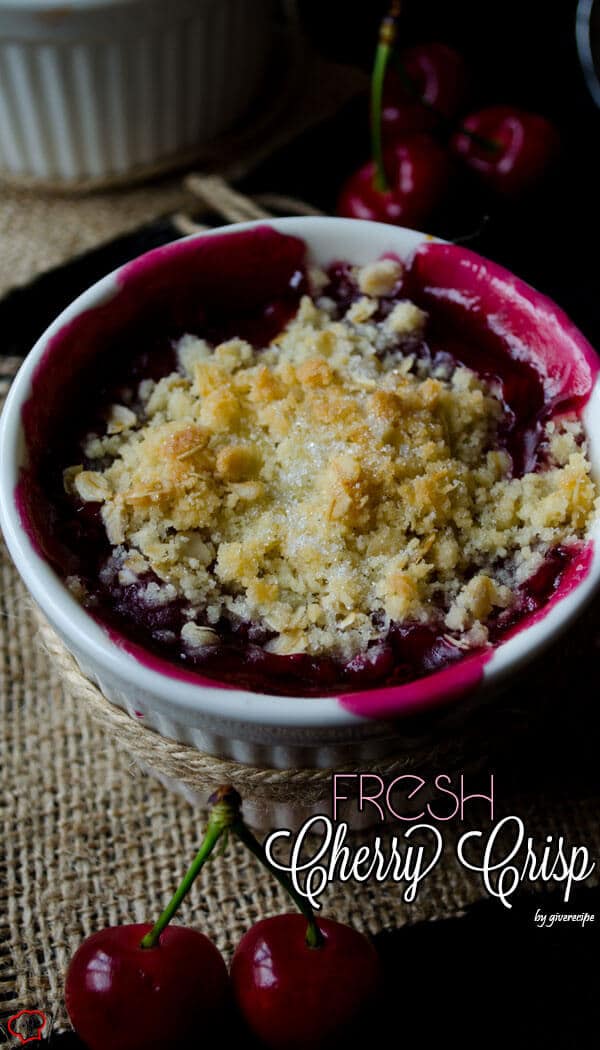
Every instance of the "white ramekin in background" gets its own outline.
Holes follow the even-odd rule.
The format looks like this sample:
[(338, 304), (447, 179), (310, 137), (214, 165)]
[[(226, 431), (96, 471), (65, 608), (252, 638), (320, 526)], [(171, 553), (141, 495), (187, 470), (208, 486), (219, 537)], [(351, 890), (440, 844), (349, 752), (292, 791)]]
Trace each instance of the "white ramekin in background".
[[(356, 766), (393, 751), (422, 745), (411, 726), (365, 718), (345, 708), (336, 698), (279, 697), (237, 689), (223, 689), (161, 673), (122, 649), (86, 612), (32, 544), (21, 519), (15, 493), (21, 468), (27, 459), (21, 413), (32, 392), (32, 378), (48, 346), (76, 318), (102, 303), (105, 309), (118, 302), (121, 289), (118, 270), (87, 290), (49, 327), (28, 356), (12, 386), (0, 422), (0, 522), (15, 564), (33, 597), (86, 674), (110, 700), (133, 716), (142, 712), (145, 725), (168, 737), (191, 745), (207, 753), (258, 766), (275, 768)], [(214, 237), (262, 225), (305, 239), (311, 262), (324, 265), (341, 258), (359, 266), (390, 252), (407, 259), (429, 237), (393, 226), (343, 219), (305, 217), (244, 224), (200, 235)], [(600, 582), (600, 522), (594, 526), (594, 550), (589, 571), (564, 598), (493, 651), (483, 668), (481, 678), (465, 704), (480, 705), (561, 632), (581, 610)], [(465, 707), (451, 695), (440, 695), (424, 712), (417, 731), (427, 735), (430, 724), (437, 734), (462, 728)], [(595, 476), (600, 476), (600, 384), (597, 380), (583, 415)], [(193, 237), (146, 255), (146, 270), (157, 266), (179, 275), (178, 254), (193, 246)]]
[(0, 0), (0, 174), (66, 186), (150, 170), (212, 141), (244, 115), (258, 91), (267, 63), (273, 28), (273, 0), (24, 0)]

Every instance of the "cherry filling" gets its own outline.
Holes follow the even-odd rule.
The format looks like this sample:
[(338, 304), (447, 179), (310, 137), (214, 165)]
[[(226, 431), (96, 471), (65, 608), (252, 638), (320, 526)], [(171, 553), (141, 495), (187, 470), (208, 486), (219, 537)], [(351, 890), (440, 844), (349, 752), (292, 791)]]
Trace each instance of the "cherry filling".
[[(394, 623), (385, 637), (344, 663), (330, 655), (277, 655), (262, 648), (274, 634), (260, 624), (225, 620), (215, 625), (219, 642), (192, 651), (183, 647), (179, 633), (188, 620), (186, 602), (178, 597), (158, 604), (148, 597), (159, 580), (151, 573), (123, 583), (100, 517), (100, 504), (77, 502), (63, 490), (63, 468), (80, 461), (83, 436), (102, 426), (103, 407), (116, 399), (133, 401), (140, 379), (163, 377), (175, 369), (174, 341), (186, 332), (196, 334), (213, 343), (238, 335), (260, 349), (287, 324), (307, 286), (304, 243), (265, 228), (168, 246), (124, 268), (117, 297), (79, 316), (53, 338), (34, 378), (32, 396), (23, 413), (30, 460), (17, 494), (24, 526), (39, 549), (63, 577), (76, 575), (84, 582), (87, 610), (122, 641), (221, 683), (276, 694), (323, 695), (405, 684), (461, 660), (466, 654), (442, 625)], [(385, 317), (397, 301), (408, 297), (428, 311), (430, 320), (423, 340), (409, 349), (424, 360), (460, 362), (495, 384), (505, 408), (497, 443), (511, 454), (515, 477), (543, 463), (542, 424), (554, 413), (581, 408), (589, 395), (598, 366), (592, 350), (559, 310), (502, 270), (455, 246), (427, 244), (418, 251), (400, 287), (380, 302), (379, 317)], [(582, 544), (552, 549), (535, 575), (519, 587), (511, 609), (495, 611), (487, 622), (491, 642), (497, 644), (542, 610), (563, 585), (582, 550)], [(323, 294), (335, 303), (340, 317), (360, 295), (349, 265), (337, 262), (329, 268), (329, 283)], [(581, 578), (572, 572), (573, 587)]]

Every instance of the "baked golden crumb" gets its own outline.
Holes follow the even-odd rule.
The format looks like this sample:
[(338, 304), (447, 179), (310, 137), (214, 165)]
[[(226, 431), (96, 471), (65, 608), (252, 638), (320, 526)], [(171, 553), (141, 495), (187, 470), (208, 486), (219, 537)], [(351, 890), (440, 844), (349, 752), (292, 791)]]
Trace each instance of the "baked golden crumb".
[(152, 570), (163, 584), (148, 583), (146, 599), (159, 604), (183, 597), (189, 605), (189, 622), (182, 630), (182, 642), (193, 649), (213, 644), (217, 637), (212, 628), (222, 617), (260, 623), (276, 634), (265, 646), (275, 653), (333, 653), (347, 658), (386, 634), (392, 621), (435, 622), (460, 635), (464, 646), (485, 644), (486, 621), (494, 609), (510, 607), (516, 587), (536, 571), (549, 547), (584, 537), (597, 500), (581, 424), (574, 416), (546, 423), (544, 465), (538, 471), (513, 479), (510, 456), (498, 446), (497, 431), (503, 409), (494, 389), (468, 368), (444, 364), (434, 368), (415, 353), (427, 318), (415, 304), (402, 300), (381, 320), (379, 296), (391, 294), (400, 276), (399, 264), (385, 260), (364, 268), (356, 277), (362, 295), (339, 321), (334, 319), (327, 300), (305, 296), (295, 317), (266, 349), (257, 351), (239, 338), (211, 347), (201, 339), (186, 335), (178, 344), (179, 369), (157, 382), (144, 379), (131, 406), (111, 405), (105, 435), (89, 435), (82, 450), (87, 464), (98, 462), (96, 471), (75, 466), (64, 472), (65, 487), (84, 501), (101, 502), (103, 520), (124, 585)]

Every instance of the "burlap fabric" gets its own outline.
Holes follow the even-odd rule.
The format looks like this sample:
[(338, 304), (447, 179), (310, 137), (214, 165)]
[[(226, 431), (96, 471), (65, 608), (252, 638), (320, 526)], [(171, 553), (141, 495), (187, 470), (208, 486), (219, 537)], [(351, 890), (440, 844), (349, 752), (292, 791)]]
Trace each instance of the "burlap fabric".
[[(43, 1008), (58, 1029), (67, 1023), (62, 998), (64, 972), (71, 955), (84, 936), (107, 924), (147, 920), (156, 915), (174, 888), (198, 845), (205, 815), (143, 773), (109, 733), (88, 715), (84, 697), (65, 689), (61, 671), (40, 638), (33, 606), (2, 544), (0, 567), (0, 707), (2, 723), (2, 797), (0, 853), (0, 1019), (22, 1008)], [(540, 724), (522, 747), (511, 723), (514, 739), (510, 754), (484, 756), (496, 772), (502, 812), (519, 814), (536, 840), (561, 833), (571, 842), (586, 844), (596, 858), (600, 853), (598, 784), (576, 774), (568, 759), (570, 746), (578, 746), (576, 760), (585, 774), (591, 770), (591, 757), (568, 737), (568, 727), (557, 727), (563, 740), (555, 784), (538, 780), (536, 756), (549, 745)], [(451, 845), (461, 827), (446, 828), (444, 858), (422, 887), (414, 905), (404, 904), (397, 884), (334, 884), (325, 895), (326, 912), (372, 933), (408, 922), (454, 915), (485, 894), (478, 876), (465, 871), (457, 862)], [(256, 919), (289, 907), (281, 890), (239, 846), (231, 842), (224, 856), (216, 856), (202, 874), (180, 914), (180, 921), (204, 929), (228, 957), (240, 936)], [(555, 663), (570, 665), (584, 638), (587, 651), (594, 642), (595, 614), (591, 612), (586, 629), (573, 633)], [(1, 389), (4, 394), (18, 361), (1, 361)], [(584, 725), (583, 734), (595, 754), (598, 736)], [(589, 680), (590, 699), (597, 698), (598, 673)]]
[[(63, 690), (60, 674), (39, 639), (32, 605), (3, 546), (1, 567), (0, 696), (2, 727), (2, 793), (0, 921), (0, 1009), (5, 1017), (21, 1008), (43, 1008), (60, 1027), (66, 1021), (62, 1001), (62, 982), (67, 961), (84, 936), (105, 925), (149, 919), (160, 911), (193, 855), (201, 835), (204, 815), (145, 775), (86, 712), (78, 698)], [(203, 928), (228, 955), (242, 934), (258, 918), (289, 907), (280, 888), (237, 846), (230, 843), (225, 856), (214, 858), (181, 911), (179, 921)], [(372, 932), (415, 918), (454, 913), (479, 894), (459, 867), (439, 873), (425, 897), (411, 910), (400, 904), (397, 886), (340, 886), (327, 895), (327, 912)]]
[[(64, 971), (74, 949), (86, 935), (103, 925), (151, 919), (169, 896), (197, 848), (205, 815), (143, 773), (112, 732), (89, 717), (84, 697), (64, 688), (63, 674), (39, 636), (33, 607), (2, 545), (1, 555), (0, 676), (2, 809), (0, 839), (0, 1019), (23, 1007), (44, 1009), (58, 1029), (67, 1024), (61, 996)], [(495, 771), (502, 811), (520, 815), (534, 839), (561, 832), (570, 842), (585, 843), (596, 857), (600, 855), (599, 788), (595, 774), (598, 739), (597, 702), (599, 691), (597, 608), (588, 617), (585, 631), (580, 625), (519, 693), (512, 713), (507, 713), (503, 740), (486, 740), (481, 757), (487, 769)], [(1, 201), (0, 291), (27, 280), (31, 275), (156, 215), (194, 207), (197, 198), (175, 181), (160, 186), (66, 202), (6, 192)], [(485, 894), (478, 876), (466, 872), (456, 861), (451, 841), (463, 828), (447, 827), (444, 860), (427, 879), (413, 905), (405, 905), (396, 884), (335, 885), (326, 893), (326, 912), (372, 933), (408, 922), (454, 915)], [(202, 927), (228, 956), (243, 932), (258, 918), (287, 908), (281, 889), (234, 843), (223, 857), (214, 857), (182, 909), (178, 920)], [(19, 361), (0, 357), (0, 397), (5, 394)], [(519, 706), (528, 713), (522, 724), (516, 717)], [(580, 678), (574, 681), (572, 669), (580, 667)]]

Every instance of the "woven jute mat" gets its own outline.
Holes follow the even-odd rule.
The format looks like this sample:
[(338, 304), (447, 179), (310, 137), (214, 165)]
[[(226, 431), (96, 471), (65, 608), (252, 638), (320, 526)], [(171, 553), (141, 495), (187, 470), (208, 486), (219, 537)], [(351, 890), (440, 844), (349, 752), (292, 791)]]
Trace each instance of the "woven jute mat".
[[(0, 1020), (22, 1008), (44, 1010), (57, 1030), (67, 1025), (63, 1002), (63, 978), (69, 959), (83, 938), (102, 926), (154, 918), (172, 892), (199, 844), (206, 815), (144, 773), (110, 733), (89, 716), (83, 695), (65, 689), (61, 671), (41, 639), (33, 606), (2, 544), (0, 552), (0, 712), (1, 721), (0, 906)], [(503, 812), (521, 815), (529, 834), (542, 843), (546, 834), (564, 834), (568, 841), (586, 844), (594, 857), (600, 856), (599, 785), (576, 776), (567, 760), (570, 728), (561, 724), (556, 776), (549, 783), (526, 771), (549, 745), (540, 728), (520, 752), (516, 736), (511, 754), (490, 759)], [(402, 902), (401, 887), (393, 883), (332, 883), (322, 901), (326, 913), (370, 933), (412, 922), (456, 915), (485, 894), (479, 877), (459, 866), (451, 843), (464, 828), (447, 826), (443, 859), (423, 884), (413, 905)], [(216, 856), (201, 875), (177, 920), (203, 929), (228, 957), (242, 934), (256, 919), (290, 908), (281, 890), (236, 843), (230, 843), (224, 856)], [(549, 679), (556, 683), (558, 666), (572, 666), (584, 638), (587, 650), (596, 644), (597, 608), (562, 646), (549, 669)], [(583, 673), (590, 691), (582, 712), (598, 698), (598, 660), (593, 656)], [(18, 360), (0, 359), (0, 393), (5, 393)], [(581, 735), (596, 755), (597, 735), (585, 724)], [(564, 683), (557, 685), (548, 718), (555, 720), (558, 703)], [(575, 741), (583, 768), (591, 770), (590, 758)]]
[[(175, 887), (200, 842), (205, 816), (145, 774), (89, 716), (74, 694), (64, 691), (59, 672), (39, 638), (33, 607), (3, 546), (1, 557), (0, 706), (2, 725), (2, 802), (0, 844), (0, 1010), (5, 1017), (22, 1008), (43, 1008), (59, 1027), (66, 1022), (62, 1000), (63, 977), (70, 957), (83, 938), (100, 927), (124, 922), (143, 921), (157, 915)], [(290, 908), (279, 886), (238, 846), (230, 842), (225, 855), (213, 858), (177, 918), (204, 930), (228, 956), (243, 933), (258, 918)], [(480, 894), (458, 865), (440, 870), (417, 905), (410, 908), (400, 903), (400, 891), (394, 884), (357, 887), (349, 883), (332, 887), (326, 898), (326, 912), (372, 933), (411, 920), (456, 913)]]
[[(57, 1030), (68, 1025), (63, 1002), (63, 979), (69, 959), (83, 938), (101, 926), (152, 919), (170, 896), (198, 846), (206, 816), (146, 774), (88, 714), (80, 696), (64, 688), (60, 666), (52, 660), (39, 634), (37, 614), (4, 546), (0, 543), (0, 1023), (19, 1009), (43, 1009)], [(263, 873), (253, 858), (233, 842), (224, 856), (215, 856), (182, 908), (177, 920), (202, 928), (228, 957), (243, 933), (256, 919), (290, 908), (280, 887)], [(481, 894), (478, 887), (457, 864), (432, 880), (427, 895), (410, 908), (401, 904), (397, 885), (356, 886), (351, 884), (333, 886), (327, 896), (326, 912), (371, 933), (412, 920), (456, 913)], [(0, 406), (20, 361), (0, 358)]]
[[(66, 1025), (61, 989), (69, 958), (84, 936), (105, 925), (153, 919), (170, 895), (198, 846), (206, 815), (143, 772), (135, 759), (146, 756), (149, 744), (135, 740), (121, 713), (103, 707), (101, 697), (93, 697), (47, 631), (40, 632), (35, 610), (0, 541), (0, 779), (0, 1021), (21, 1008), (44, 1010), (57, 1029)], [(551, 655), (543, 660), (505, 706), (495, 732), (479, 737), (480, 765), (495, 773), (500, 811), (520, 815), (534, 840), (560, 834), (600, 855), (600, 788), (596, 774), (599, 733), (600, 662), (597, 605)], [(207, 179), (170, 180), (156, 185), (68, 200), (4, 190), (0, 204), (0, 293), (102, 241), (167, 212), (197, 213), (199, 204), (230, 221), (263, 216), (274, 203), (243, 198), (214, 175)], [(446, 827), (444, 856), (411, 905), (404, 904), (397, 884), (333, 884), (323, 900), (327, 913), (370, 933), (412, 922), (456, 915), (485, 894), (480, 879), (459, 865), (452, 844), (464, 827)], [(243, 932), (257, 919), (289, 907), (279, 886), (259, 869), (254, 860), (233, 843), (203, 873), (177, 918), (204, 930), (228, 957)], [(206, 772), (206, 764), (181, 752), (176, 773), (180, 779)], [(20, 361), (0, 356), (0, 405)], [(431, 753), (424, 777), (447, 771), (444, 751)], [(165, 760), (165, 748), (154, 741), (154, 764)], [(238, 785), (243, 789), (255, 774), (246, 772)], [(183, 215), (182, 233), (195, 228)]]

